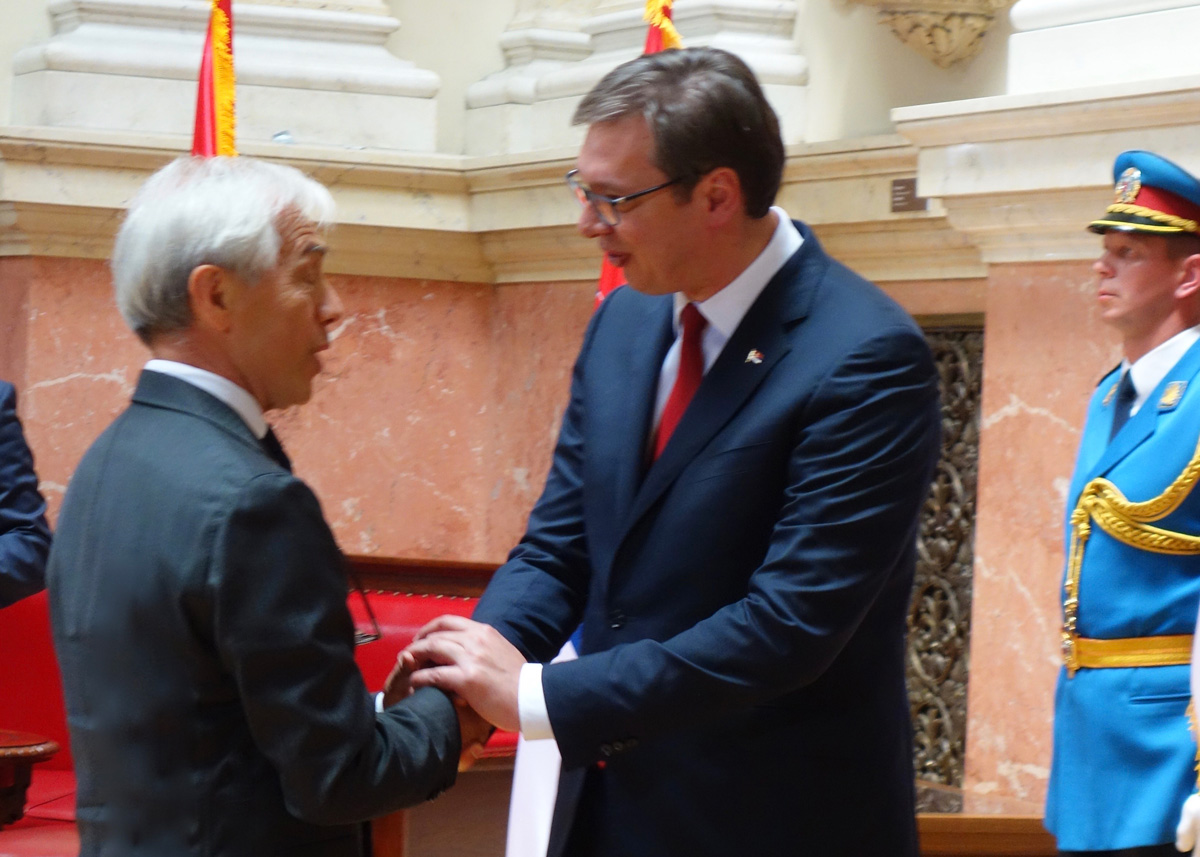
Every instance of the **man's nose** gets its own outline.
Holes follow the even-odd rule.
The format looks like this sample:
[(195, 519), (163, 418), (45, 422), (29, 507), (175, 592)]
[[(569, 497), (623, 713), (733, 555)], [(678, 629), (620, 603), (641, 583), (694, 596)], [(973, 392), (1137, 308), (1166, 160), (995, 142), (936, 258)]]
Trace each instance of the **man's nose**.
[(581, 207), (580, 215), (577, 224), (578, 231), (586, 238), (595, 238), (610, 233), (613, 228), (600, 217), (594, 206), (588, 204)]
[(331, 326), (341, 320), (344, 315), (344, 308), (338, 292), (332, 285), (327, 284), (324, 299), (321, 306), (321, 321), (324, 326)]

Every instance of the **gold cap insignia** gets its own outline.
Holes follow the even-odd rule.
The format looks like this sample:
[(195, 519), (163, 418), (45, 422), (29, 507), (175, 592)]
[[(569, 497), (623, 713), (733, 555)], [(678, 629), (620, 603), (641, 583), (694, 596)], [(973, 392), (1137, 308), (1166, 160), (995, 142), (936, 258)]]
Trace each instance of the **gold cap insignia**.
[(1133, 167), (1128, 167), (1121, 175), (1115, 185), (1114, 191), (1115, 195), (1115, 202), (1121, 204), (1131, 204), (1135, 201), (1142, 186), (1140, 169)]
[(1160, 399), (1158, 405), (1159, 410), (1168, 410), (1178, 405), (1186, 389), (1187, 385), (1187, 381), (1173, 381), (1166, 386)]
[(761, 364), (764, 358), (764, 356), (762, 352), (756, 349), (751, 349), (745, 358), (745, 362), (748, 363)]

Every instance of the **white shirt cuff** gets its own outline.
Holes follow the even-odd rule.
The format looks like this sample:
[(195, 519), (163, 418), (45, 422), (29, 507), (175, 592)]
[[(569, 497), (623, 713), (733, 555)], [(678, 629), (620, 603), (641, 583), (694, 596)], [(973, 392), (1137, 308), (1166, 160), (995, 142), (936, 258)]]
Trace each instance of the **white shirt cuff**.
[(384, 701), (384, 691), (379, 691), (375, 697), (375, 713), (381, 713), (385, 710)]
[(554, 739), (554, 734), (551, 726), (542, 685), (542, 675), (543, 665), (539, 663), (526, 663), (521, 667), (518, 685), (518, 711), (521, 735), (527, 740)]

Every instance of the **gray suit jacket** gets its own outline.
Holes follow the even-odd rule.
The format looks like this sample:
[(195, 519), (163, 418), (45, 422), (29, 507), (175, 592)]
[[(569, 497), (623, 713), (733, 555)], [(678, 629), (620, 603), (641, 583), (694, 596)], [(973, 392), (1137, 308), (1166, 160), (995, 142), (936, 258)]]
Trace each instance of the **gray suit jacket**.
[(378, 715), (355, 664), (341, 554), (308, 486), (270, 459), (241, 419), (216, 398), (176, 378), (145, 371), (129, 406), (83, 457), (67, 491), (47, 574), (56, 650), (60, 661), (78, 780), (77, 812), (83, 855), (348, 855), (362, 852), (359, 821), (435, 796), (454, 782), (460, 745), (456, 714), (444, 694), (424, 691)]

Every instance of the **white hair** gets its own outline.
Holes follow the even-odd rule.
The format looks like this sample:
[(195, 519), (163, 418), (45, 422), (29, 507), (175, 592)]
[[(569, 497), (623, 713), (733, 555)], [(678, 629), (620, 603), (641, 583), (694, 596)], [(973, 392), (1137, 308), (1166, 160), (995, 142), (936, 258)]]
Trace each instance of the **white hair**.
[(228, 269), (252, 284), (278, 262), (281, 245), (278, 224), (284, 213), (296, 212), (322, 229), (331, 227), (336, 209), (327, 188), (294, 168), (243, 157), (181, 157), (152, 175), (133, 198), (115, 243), (111, 264), (118, 308), (127, 325), (145, 342), (156, 333), (187, 328), (192, 321), (188, 298), (188, 278), (197, 266), (209, 264)]

